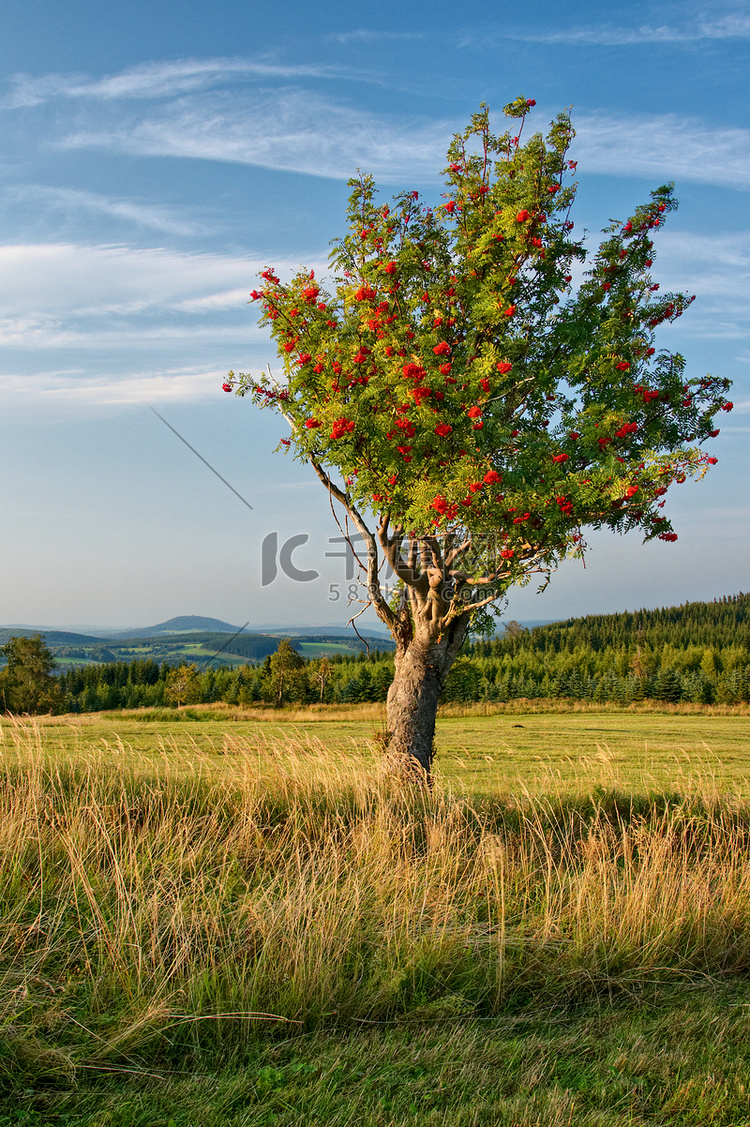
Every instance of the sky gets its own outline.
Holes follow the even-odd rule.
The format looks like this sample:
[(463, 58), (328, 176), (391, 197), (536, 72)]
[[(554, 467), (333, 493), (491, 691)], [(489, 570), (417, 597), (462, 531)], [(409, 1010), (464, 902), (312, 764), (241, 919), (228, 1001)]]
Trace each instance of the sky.
[(671, 490), (667, 508), (680, 540), (643, 544), (640, 535), (594, 534), (585, 563), (566, 561), (541, 595), (534, 584), (512, 592), (504, 616), (532, 622), (710, 599), (748, 589), (750, 552), (750, 138), (748, 65), (750, 3), (528, 0), (522, 7), (497, 0), (329, 3), (179, 0), (118, 4), (89, 0), (3, 0), (0, 80), (0, 624), (117, 627), (147, 625), (186, 613), (216, 617), (240, 626), (345, 624), (350, 578), (326, 495), (309, 467), (273, 452), (286, 426), (271, 414), (220, 390), (227, 371), (261, 372), (277, 355), (248, 298), (263, 267), (325, 271), (331, 240), (344, 233), (347, 179), (359, 169), (374, 175), (384, 202), (401, 190), (417, 188), (426, 200), (440, 203), (445, 152), (452, 136), (485, 101), (502, 133), (502, 106), (520, 95), (537, 100), (531, 125), (541, 131), (562, 108), (572, 110), (579, 186), (573, 218), (595, 237), (610, 219), (624, 219), (663, 182), (673, 180), (681, 207), (657, 240), (654, 274), (664, 289), (686, 290), (698, 298), (685, 317), (659, 331), (658, 343), (687, 357), (689, 377), (710, 373), (732, 378), (734, 406), (710, 452), (720, 459), (706, 479)]

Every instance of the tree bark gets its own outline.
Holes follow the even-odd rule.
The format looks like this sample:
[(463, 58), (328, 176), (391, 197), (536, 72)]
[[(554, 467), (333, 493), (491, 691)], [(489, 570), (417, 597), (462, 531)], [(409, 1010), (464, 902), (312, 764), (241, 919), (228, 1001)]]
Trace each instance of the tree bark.
[(440, 694), (451, 666), (466, 636), (469, 621), (467, 616), (453, 622), (441, 635), (424, 623), (419, 624), (413, 638), (398, 641), (395, 659), (395, 675), (387, 696), (388, 757), (395, 772), (429, 785), (434, 754), (434, 734)]

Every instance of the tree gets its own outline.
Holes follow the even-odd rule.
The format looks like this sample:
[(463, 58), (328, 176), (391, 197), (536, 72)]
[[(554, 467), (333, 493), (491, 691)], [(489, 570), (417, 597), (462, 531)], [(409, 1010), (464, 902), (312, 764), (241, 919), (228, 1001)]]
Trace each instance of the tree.
[(281, 707), (285, 699), (294, 700), (305, 700), (309, 686), (305, 658), (293, 646), (289, 639), (282, 639), (278, 644), (276, 652), (268, 657), (267, 686), (269, 695), (275, 707)]
[(318, 687), (319, 693), (319, 702), (323, 704), (324, 695), (326, 686), (332, 675), (333, 669), (327, 655), (323, 655), (319, 660), (313, 675), (313, 679)]
[[(469, 631), (515, 585), (539, 573), (547, 580), (560, 559), (585, 552), (584, 528), (642, 529), (646, 538), (677, 539), (662, 509), (667, 489), (715, 463), (699, 445), (717, 432), (713, 415), (724, 408), (729, 381), (711, 376), (685, 381), (683, 356), (654, 348), (654, 329), (681, 316), (693, 299), (682, 294), (660, 294), (652, 280), (653, 236), (676, 206), (671, 185), (662, 186), (624, 223), (612, 221), (597, 252), (590, 256), (569, 215), (576, 191), (568, 149), (573, 133), (568, 114), (559, 114), (547, 131), (521, 143), (522, 128), (534, 102), (521, 98), (504, 108), (516, 134), (493, 135), (485, 105), (450, 145), (443, 203), (426, 207), (415, 192), (402, 193), (389, 205), (379, 204), (369, 175), (352, 179), (347, 234), (333, 245), (334, 278), (328, 288), (305, 270), (283, 283), (269, 267), (252, 295), (280, 351), (283, 378), (230, 373), (224, 386), (282, 413), (292, 429), (281, 445), (309, 464), (361, 538), (366, 602), (389, 628), (396, 642), (395, 676), (386, 702), (390, 752), (396, 764), (422, 778), (430, 772), (435, 718), (441, 687)], [(384, 559), (399, 581), (392, 596), (380, 573)]]
[(168, 671), (166, 679), (165, 698), (169, 703), (173, 703), (178, 707), (183, 704), (191, 704), (198, 703), (201, 699), (201, 689), (199, 672), (195, 663), (184, 663), (179, 666)]
[(51, 712), (58, 703), (59, 693), (53, 673), (55, 661), (42, 636), (38, 634), (30, 637), (18, 636), (11, 637), (0, 649), (7, 663), (0, 673), (0, 700), (4, 709), (12, 713), (24, 713)]
[(682, 683), (679, 674), (673, 668), (666, 668), (661, 670), (656, 680), (654, 691), (654, 695), (656, 699), (674, 703), (679, 702), (682, 696)]

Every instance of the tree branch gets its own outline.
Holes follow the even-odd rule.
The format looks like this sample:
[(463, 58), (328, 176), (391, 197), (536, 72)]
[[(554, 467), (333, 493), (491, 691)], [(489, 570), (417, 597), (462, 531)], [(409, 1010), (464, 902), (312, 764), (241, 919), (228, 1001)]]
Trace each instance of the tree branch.
[(383, 622), (391, 629), (398, 625), (398, 620), (383, 596), (379, 578), (379, 563), (376, 539), (358, 511), (352, 504), (346, 493), (335, 484), (314, 456), (310, 454), (308, 458), (317, 475), (329, 492), (346, 510), (366, 544), (368, 553), (367, 574), (367, 589), (368, 599)]

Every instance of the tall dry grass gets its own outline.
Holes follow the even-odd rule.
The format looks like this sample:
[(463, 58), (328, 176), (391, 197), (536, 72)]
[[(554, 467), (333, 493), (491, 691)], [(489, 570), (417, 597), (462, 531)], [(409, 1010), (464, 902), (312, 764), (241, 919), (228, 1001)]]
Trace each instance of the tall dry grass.
[(0, 762), (0, 1049), (0, 1062), (27, 1052), (53, 1073), (66, 1073), (79, 1062), (150, 1060), (204, 1050), (231, 1051), (253, 1031), (351, 1025), (402, 1017), (495, 1016), (507, 1008), (546, 1005), (748, 970), (750, 960), (750, 806), (694, 784), (690, 796), (637, 797), (613, 793), (473, 800), (443, 792), (417, 794), (397, 788), (376, 766), (356, 765), (312, 742), (256, 743), (227, 735), (223, 750), (236, 758), (234, 773), (220, 777), (192, 761), (189, 746), (165, 745), (160, 763), (130, 755), (125, 744), (81, 748), (67, 763), (46, 758), (35, 725), (4, 725)]

